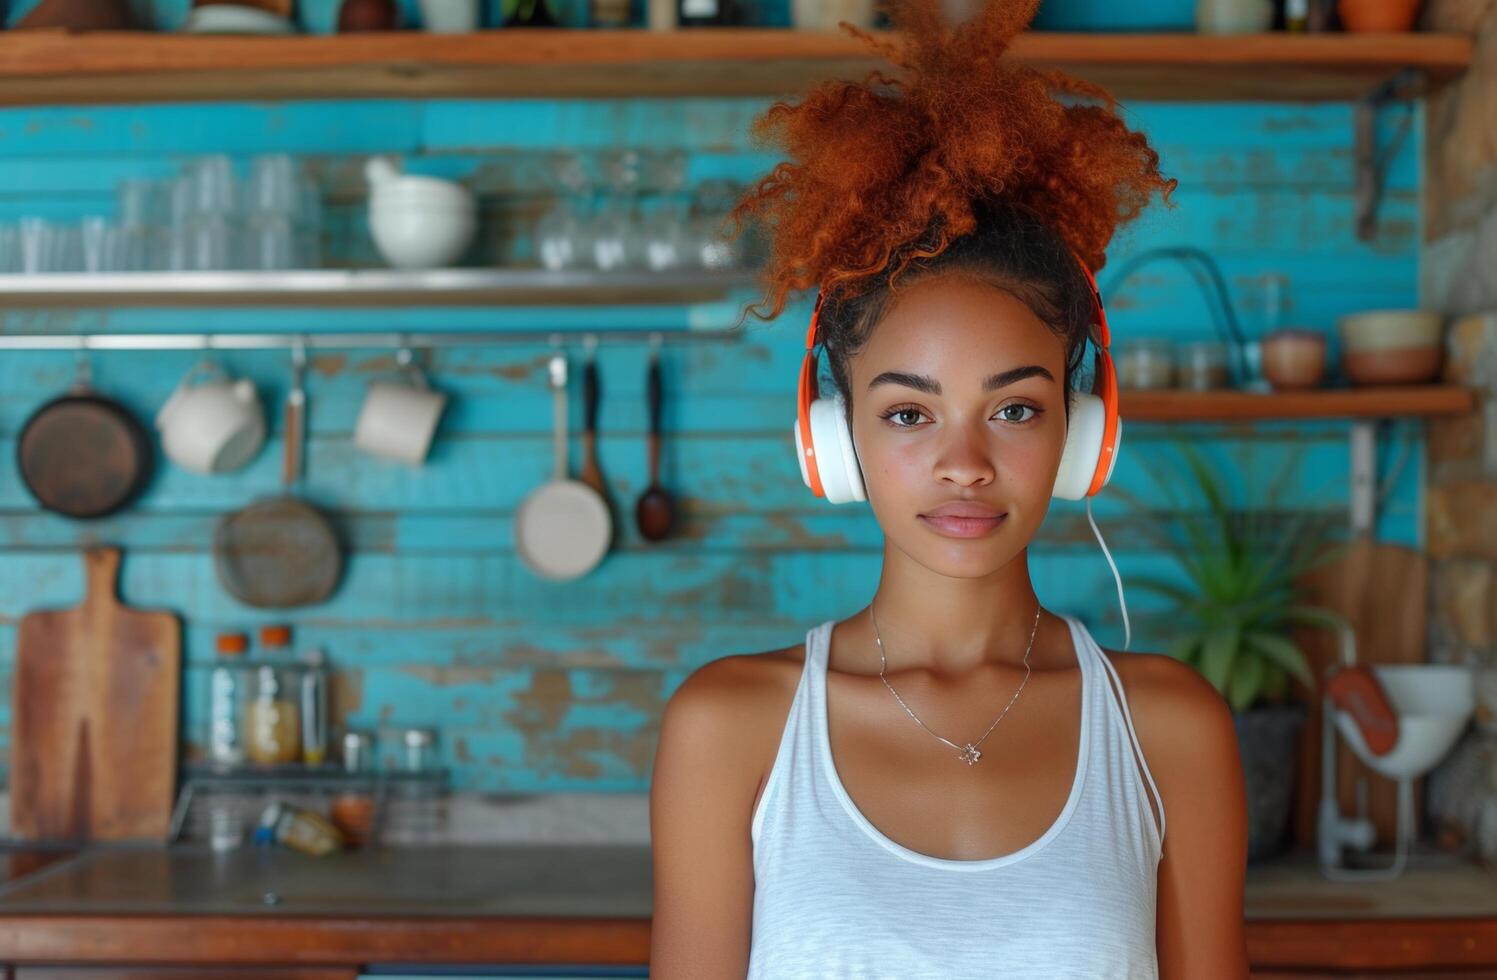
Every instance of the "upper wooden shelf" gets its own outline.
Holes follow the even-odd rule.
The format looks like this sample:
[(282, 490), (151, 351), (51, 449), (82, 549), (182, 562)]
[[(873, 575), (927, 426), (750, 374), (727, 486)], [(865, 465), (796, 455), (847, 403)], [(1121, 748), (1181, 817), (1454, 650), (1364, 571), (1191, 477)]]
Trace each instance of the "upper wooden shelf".
[(1459, 385), (1430, 384), (1424, 385), (1313, 389), (1305, 391), (1278, 391), (1262, 393), (1236, 390), (1200, 392), (1173, 390), (1121, 390), (1119, 412), (1125, 421), (1175, 422), (1323, 418), (1375, 419), (1400, 417), (1462, 415), (1476, 410), (1474, 391)]
[[(256, 37), (133, 32), (0, 31), (0, 105), (353, 97), (459, 97), (784, 96), (828, 77), (859, 78), (882, 63), (860, 41), (845, 34), (757, 28), (712, 28), (657, 32), (638, 30), (510, 29), (455, 35), (397, 32), (324, 36)], [(1234, 36), (1208, 36), (1185, 32), (1164, 34), (1026, 32), (1016, 40), (1011, 53), (1033, 65), (1067, 71), (1105, 86), (1121, 99), (1189, 101), (1257, 100), (1310, 101), (1355, 99), (1402, 68), (1425, 70), (1432, 90), (1465, 72), (1472, 58), (1472, 39), (1459, 34), (1293, 34), (1281, 32)]]

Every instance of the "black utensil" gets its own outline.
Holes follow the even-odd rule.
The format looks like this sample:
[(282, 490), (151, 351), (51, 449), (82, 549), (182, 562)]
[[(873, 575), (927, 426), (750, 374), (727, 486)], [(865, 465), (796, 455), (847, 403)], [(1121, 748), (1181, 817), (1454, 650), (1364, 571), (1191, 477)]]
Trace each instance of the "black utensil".
[(668, 536), (674, 522), (674, 505), (671, 495), (659, 482), (659, 467), (662, 403), (662, 386), (658, 353), (652, 350), (647, 382), (650, 422), (650, 432), (648, 438), (650, 484), (636, 501), (636, 522), (642, 536), (649, 540), (660, 540)]

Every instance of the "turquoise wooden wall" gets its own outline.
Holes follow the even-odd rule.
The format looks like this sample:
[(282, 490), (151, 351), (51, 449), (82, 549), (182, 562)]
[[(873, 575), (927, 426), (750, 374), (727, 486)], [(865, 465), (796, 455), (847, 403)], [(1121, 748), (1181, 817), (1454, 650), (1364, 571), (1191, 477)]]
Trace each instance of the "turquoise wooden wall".
[[(325, 646), (340, 671), (336, 719), (363, 726), (437, 725), (460, 787), (493, 791), (646, 790), (661, 705), (689, 670), (718, 656), (788, 644), (821, 619), (845, 616), (865, 603), (878, 577), (881, 535), (865, 506), (831, 507), (801, 487), (789, 432), (806, 303), (769, 326), (752, 321), (742, 343), (665, 348), (665, 481), (684, 503), (682, 535), (659, 545), (643, 542), (632, 529), (593, 575), (564, 585), (534, 579), (514, 557), (509, 523), (517, 502), (549, 474), (551, 446), (544, 346), (439, 350), (431, 360), (434, 381), (454, 396), (428, 466), (419, 472), (365, 458), (349, 444), (364, 384), (392, 368), (390, 351), (321, 352), (311, 366), (307, 494), (341, 521), (353, 545), (344, 585), (330, 602), (286, 616), (244, 608), (219, 590), (207, 548), (218, 516), (278, 487), (279, 439), (243, 473), (201, 478), (167, 464), (134, 509), (101, 523), (74, 523), (38, 512), (13, 471), (14, 438), (29, 412), (72, 380), (71, 352), (0, 353), (0, 675), (9, 680), (17, 618), (31, 608), (74, 604), (82, 590), (78, 546), (105, 541), (125, 548), (122, 596), (136, 606), (175, 608), (186, 620), (184, 732), (190, 756), (205, 743), (206, 676), (215, 632), (289, 619), (300, 647)], [(130, 175), (164, 175), (192, 153), (288, 151), (306, 159), (328, 187), (334, 251), (369, 256), (358, 220), (358, 159), (371, 151), (403, 153), (417, 169), (472, 178), (497, 222), (523, 207), (527, 192), (506, 176), (511, 153), (553, 147), (672, 144), (690, 149), (692, 182), (715, 174), (749, 178), (773, 164), (744, 135), (760, 100), (374, 101), (14, 109), (0, 112), (0, 219), (110, 213), (115, 182)], [(1415, 305), (1420, 235), (1418, 129), (1393, 162), (1377, 241), (1355, 240), (1350, 106), (1137, 104), (1128, 110), (1181, 182), (1175, 211), (1156, 210), (1117, 237), (1109, 266), (1152, 244), (1193, 243), (1220, 260), (1250, 335), (1262, 328), (1254, 278), (1275, 271), (1291, 278), (1289, 321), (1333, 332), (1336, 315), (1357, 308)], [(737, 306), (703, 308), (29, 311), (0, 313), (2, 331), (457, 330), (549, 326), (564, 330), (719, 325)], [(1300, 505), (1336, 513), (1346, 508), (1347, 425), (1335, 422), (1168, 426), (1130, 423), (1113, 484), (1150, 498), (1148, 471), (1169, 439), (1183, 434), (1255, 478), (1247, 496), (1258, 500), (1264, 477), (1294, 450), (1305, 454), (1294, 487)], [(1112, 649), (1124, 642), (1114, 583), (1079, 502), (1056, 501), (1029, 558), (1037, 590), (1049, 608), (1075, 613)], [(602, 347), (601, 462), (615, 498), (630, 510), (645, 480), (645, 347)], [(1115, 337), (1209, 335), (1207, 310), (1184, 271), (1156, 263), (1107, 296)], [(108, 352), (92, 355), (95, 383), (150, 418), (196, 354)], [(1418, 545), (1422, 446), (1417, 424), (1395, 423), (1379, 460), (1386, 473), (1406, 451), (1379, 534)], [(1179, 574), (1168, 555), (1150, 549), (1120, 501), (1103, 492), (1092, 509), (1123, 574)], [(288, 379), (284, 353), (227, 353), (221, 360), (255, 380), (268, 405), (278, 405)], [(1160, 649), (1139, 623), (1158, 600), (1132, 589), (1133, 650)], [(0, 733), (9, 728), (9, 689), (0, 693)], [(570, 417), (577, 432), (582, 400), (573, 385)]]

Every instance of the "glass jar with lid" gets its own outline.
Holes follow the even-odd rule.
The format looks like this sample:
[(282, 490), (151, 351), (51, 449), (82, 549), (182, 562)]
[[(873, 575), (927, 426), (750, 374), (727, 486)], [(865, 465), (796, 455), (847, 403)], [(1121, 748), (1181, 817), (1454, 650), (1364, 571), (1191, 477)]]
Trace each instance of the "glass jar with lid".
[(1213, 340), (1197, 340), (1182, 344), (1179, 351), (1178, 376), (1179, 386), (1185, 390), (1204, 391), (1229, 387), (1229, 377), (1227, 363), (1227, 346), (1221, 342)]
[(1176, 373), (1174, 347), (1170, 340), (1163, 338), (1131, 338), (1120, 343), (1115, 364), (1119, 389), (1142, 390), (1174, 388)]
[(248, 761), (262, 766), (297, 762), (302, 756), (301, 717), (298, 702), (298, 676), (300, 672), (294, 665), (281, 665), (262, 662), (251, 673), (244, 725), (244, 742)]

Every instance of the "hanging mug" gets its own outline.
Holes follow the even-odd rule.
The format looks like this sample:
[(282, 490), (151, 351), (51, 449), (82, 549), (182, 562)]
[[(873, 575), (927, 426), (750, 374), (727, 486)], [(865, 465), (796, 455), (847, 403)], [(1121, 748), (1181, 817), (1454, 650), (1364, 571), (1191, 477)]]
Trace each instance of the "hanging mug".
[(424, 375), (414, 363), (409, 349), (401, 349), (397, 360), (404, 376), (401, 380), (383, 380), (370, 383), (356, 423), (354, 445), (373, 455), (414, 466), (420, 466), (425, 460), (447, 400), (446, 394), (431, 389)]
[[(260, 450), (267, 434), (264, 413), (252, 381), (230, 378), (217, 363), (205, 360), (190, 369), (157, 414), (156, 425), (161, 434), (163, 452), (175, 463), (198, 474), (210, 475), (234, 471), (246, 465)], [(203, 373), (216, 375), (209, 380), (197, 380)]]

